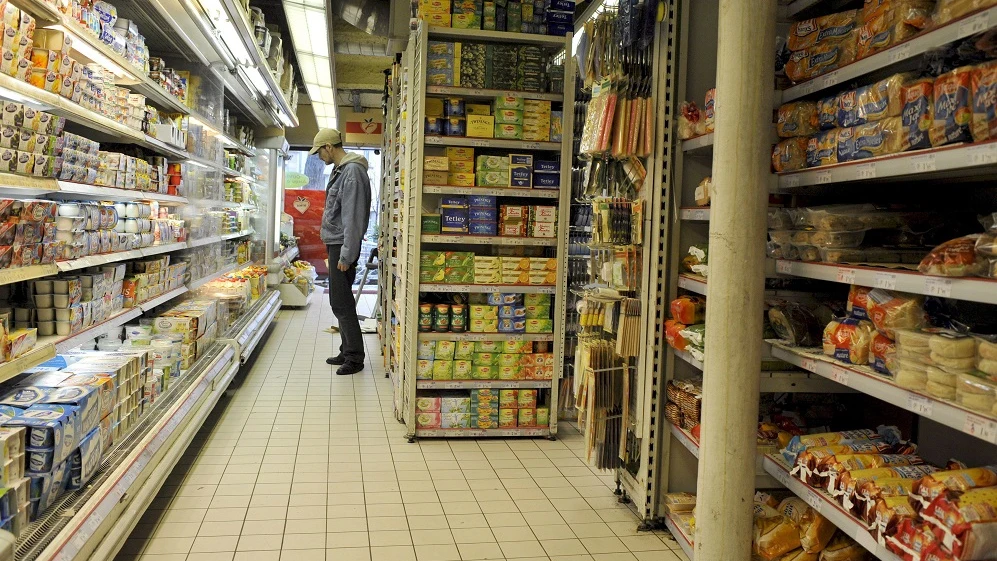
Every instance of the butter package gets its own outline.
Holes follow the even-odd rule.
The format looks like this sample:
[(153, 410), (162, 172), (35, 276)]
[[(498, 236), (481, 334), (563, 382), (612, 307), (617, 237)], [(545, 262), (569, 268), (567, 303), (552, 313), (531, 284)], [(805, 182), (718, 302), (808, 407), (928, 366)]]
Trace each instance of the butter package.
[[(904, 87), (901, 94), (903, 100), (902, 123), (908, 149), (915, 150), (930, 148), (931, 144), (928, 132), (932, 125), (934, 112), (933, 95), (933, 80), (928, 78), (911, 82)], [(976, 115), (974, 110), (974, 127), (976, 123)], [(974, 128), (974, 139), (978, 140), (975, 135), (976, 131)], [(989, 109), (993, 112), (993, 103)], [(976, 98), (974, 95), (974, 108)]]
[(973, 67), (965, 66), (936, 77), (933, 89), (934, 103), (934, 115), (932, 127), (928, 130), (932, 146), (941, 146), (945, 144), (970, 141), (972, 137), (970, 127), (972, 114), (971, 97)]
[(815, 167), (837, 163), (837, 141), (838, 129), (831, 129), (833, 130), (824, 131), (808, 139), (806, 157), (807, 167)]
[(858, 10), (849, 10), (843, 12), (831, 14), (795, 23), (790, 26), (787, 48), (792, 51), (798, 51), (820, 45), (831, 45), (852, 40), (852, 32), (856, 27)]

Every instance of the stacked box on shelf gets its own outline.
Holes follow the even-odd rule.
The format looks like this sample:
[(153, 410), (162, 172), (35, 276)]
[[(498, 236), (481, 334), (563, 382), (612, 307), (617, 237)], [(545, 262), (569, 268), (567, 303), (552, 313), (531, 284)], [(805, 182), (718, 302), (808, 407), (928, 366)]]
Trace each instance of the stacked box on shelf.
[[(443, 381), (458, 380), (552, 380), (554, 359), (547, 343), (516, 341), (444, 341), (420, 341), (418, 346), (417, 369), (417, 379)], [(498, 310), (492, 306), (493, 311), (497, 314)]]
[(116, 264), (90, 268), (72, 276), (62, 276), (31, 282), (35, 308), (30, 310), (15, 310), (19, 313), (27, 312), (26, 322), (16, 315), (14, 327), (37, 329), (38, 334), (45, 336), (69, 336), (104, 322), (125, 307), (124, 282), (126, 264)]
[[(498, 220), (497, 199), (495, 196), (479, 195), (471, 195), (467, 197), (469, 208), (469, 233), (473, 235), (481, 235), (496, 236), (498, 232)], [(478, 267), (478, 261), (476, 256), (475, 263), (476, 270)]]
[(451, 24), (453, 28), (466, 29), (481, 29), (482, 25), (483, 4), (483, 0), (453, 0), (452, 7)]
[(475, 185), (474, 166), (474, 152), (473, 148), (456, 147), (448, 147), (446, 151), (447, 155), (448, 170), (447, 179), (445, 184), (453, 186), (470, 187)]
[[(521, 140), (523, 136), (523, 113), (525, 109), (525, 100), (519, 97), (503, 96), (495, 99), (492, 108), (495, 118), (494, 137), (500, 139), (508, 139)], [(509, 89), (517, 89), (517, 85), (513, 83)]]
[(174, 306), (159, 316), (153, 323), (153, 332), (157, 334), (176, 334), (182, 336), (180, 369), (188, 369), (198, 357), (202, 355), (214, 340), (217, 335), (217, 306), (215, 300), (192, 300)]
[(470, 284), (474, 282), (474, 262), (475, 256), (473, 252), (462, 252), (423, 250), (420, 255), (420, 266), (419, 270), (420, 282), (427, 283)]
[(539, 189), (560, 189), (560, 162), (553, 160), (543, 160), (535, 159), (532, 180), (532, 187)]
[(447, 27), (451, 27), (451, 0), (419, 0), (417, 4), (417, 13), (418, 17), (426, 21), (428, 25)]
[(440, 203), (441, 225), (441, 232), (444, 234), (465, 234), (469, 233), (469, 208), (467, 202), (467, 198), (463, 196), (443, 196)]
[(529, 141), (549, 141), (551, 132), (552, 114), (550, 101), (541, 100), (525, 99), (524, 104), (523, 139)]
[(469, 429), (522, 428), (545, 427), (549, 425), (549, 407), (539, 406), (539, 391), (535, 389), (485, 389), (472, 390), (468, 393), (448, 392), (438, 396), (416, 397), (417, 427), (425, 429), (441, 428), (446, 429)]
[[(459, 68), (458, 64), (461, 58), (461, 44), (452, 42), (429, 41), (427, 55), (427, 84), (437, 86), (460, 86), (459, 80), (460, 76), (459, 69), (455, 77), (454, 68)], [(450, 16), (446, 14), (448, 21)]]
[(476, 177), (476, 185), (484, 187), (507, 187), (509, 184), (509, 159), (501, 156), (493, 156), (479, 155), (476, 159), (475, 171)]

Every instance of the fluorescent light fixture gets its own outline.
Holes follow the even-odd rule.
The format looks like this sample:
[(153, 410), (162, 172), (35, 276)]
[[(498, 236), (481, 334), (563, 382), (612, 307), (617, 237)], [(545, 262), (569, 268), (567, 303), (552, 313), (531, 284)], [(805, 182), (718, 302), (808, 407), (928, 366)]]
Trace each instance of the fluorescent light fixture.
[(325, 13), (325, 9), (311, 8), (300, 4), (285, 2), (284, 7), (296, 52), (303, 52), (325, 57), (329, 57), (329, 44)]
[(115, 75), (120, 79), (125, 79), (138, 82), (138, 79), (136, 75), (101, 52), (89, 42), (89, 38), (84, 39), (79, 36), (65, 27), (59, 24), (48, 27), (51, 29), (60, 31), (72, 38), (72, 48), (84, 57), (95, 63), (99, 64)]
[(195, 160), (191, 159), (187, 159), (186, 162), (193, 165), (207, 169), (213, 169), (213, 168), (205, 164)]
[(247, 66), (253, 64), (247, 46), (231, 18), (220, 0), (199, 0), (201, 6), (217, 32), (219, 38), (229, 51), (237, 64)]
[(20, 103), (40, 111), (51, 111), (55, 108), (52, 105), (40, 102), (39, 100), (29, 96), (5, 87), (0, 87), (0, 99), (3, 99)]
[(289, 26), (291, 41), (296, 53), (300, 74), (315, 110), (318, 126), (335, 128), (337, 112), (333, 85), (331, 43), (330, 31), (327, 26), (328, 19), (324, 0), (284, 0), (283, 5)]

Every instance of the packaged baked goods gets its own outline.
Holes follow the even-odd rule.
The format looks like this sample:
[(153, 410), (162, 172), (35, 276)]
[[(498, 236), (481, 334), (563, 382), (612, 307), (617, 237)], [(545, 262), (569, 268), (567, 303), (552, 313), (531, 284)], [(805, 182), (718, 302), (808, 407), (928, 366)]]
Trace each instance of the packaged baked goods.
[(808, 139), (806, 154), (806, 163), (807, 167), (816, 167), (833, 164), (837, 163), (837, 140), (839, 128), (820, 132)]
[(868, 122), (880, 120), (889, 117), (898, 117), (902, 114), (903, 104), (902, 91), (904, 83), (913, 78), (911, 73), (899, 73), (874, 83), (856, 89), (856, 100), (859, 118), (863, 122)]
[(880, 480), (897, 478), (910, 479), (916, 479), (937, 471), (933, 466), (922, 464), (917, 465), (881, 467), (862, 470), (853, 470), (846, 474), (842, 474), (839, 479), (838, 486), (831, 494), (837, 498), (846, 509), (854, 510), (855, 505), (854, 501), (856, 494), (863, 485)]
[(816, 552), (812, 553), (806, 552), (803, 548), (799, 548), (783, 555), (778, 561), (818, 561), (820, 553)]
[(838, 533), (834, 537), (827, 545), (825, 549), (821, 551), (819, 561), (863, 561), (870, 558), (869, 553), (860, 545), (844, 534)]
[(817, 118), (819, 130), (829, 130), (837, 127), (837, 111), (839, 102), (837, 95), (822, 98), (817, 101)]
[(971, 489), (964, 493), (944, 493), (936, 498), (920, 512), (920, 516), (933, 530), (940, 539), (941, 543), (949, 549), (954, 559), (970, 561), (992, 559), (995, 551), (994, 541), (997, 537), (997, 487)]
[(987, 466), (954, 470), (937, 471), (919, 478), (914, 484), (909, 495), (911, 502), (917, 510), (927, 507), (935, 498), (946, 492), (965, 492), (971, 489), (997, 486), (997, 465)]
[(930, 352), (934, 357), (946, 359), (969, 359), (976, 356), (978, 341), (969, 336), (950, 331), (940, 330), (933, 330), (928, 338), (928, 345)]
[(834, 456), (862, 453), (880, 454), (893, 451), (894, 446), (882, 440), (861, 440), (847, 444), (840, 444), (829, 446), (811, 447), (800, 452), (790, 473), (810, 485), (817, 486), (823, 479), (818, 472), (829, 461), (833, 461)]
[(823, 550), (835, 532), (837, 528), (824, 517), (815, 511), (801, 499), (797, 497), (790, 497), (781, 502), (777, 509), (783, 516), (791, 521), (799, 529), (800, 539), (800, 547), (811, 554)]
[(821, 328), (817, 318), (809, 309), (796, 302), (781, 302), (769, 308), (767, 314), (770, 324), (778, 337), (794, 346), (807, 347), (817, 346), (821, 340)]
[(687, 346), (687, 342), (681, 334), (681, 331), (685, 329), (686, 325), (674, 320), (670, 319), (665, 321), (665, 335), (667, 344), (677, 350), (681, 351), (685, 350)]
[(842, 41), (835, 43), (823, 43), (801, 50), (793, 51), (785, 67), (787, 78), (797, 83), (811, 79), (849, 64), (855, 60), (855, 42), (852, 30)]
[(951, 143), (966, 142), (973, 140), (970, 129), (972, 113), (971, 101), (972, 97), (972, 79), (974, 67), (964, 66), (936, 77), (933, 89), (934, 113), (932, 127), (928, 130), (932, 146), (940, 146)]
[(839, 488), (843, 475), (852, 471), (858, 471), (884, 467), (907, 466), (920, 465), (926, 463), (920, 456), (913, 454), (853, 454), (849, 455), (837, 455), (822, 462), (818, 467), (818, 475), (826, 480), (826, 486), (829, 492)]
[(896, 329), (917, 329), (924, 325), (926, 320), (923, 308), (923, 297), (880, 289), (874, 289), (868, 293), (866, 301), (869, 318), (879, 332), (892, 340)]
[(902, 88), (901, 95), (903, 102), (901, 117), (903, 130), (906, 135), (906, 143), (907, 149), (912, 150), (931, 148), (931, 140), (928, 133), (932, 125), (934, 116), (934, 107), (933, 98), (934, 80), (930, 78), (925, 78), (911, 81)]
[(705, 317), (705, 310), (706, 302), (704, 298), (697, 296), (684, 295), (675, 299), (671, 302), (669, 307), (672, 318), (680, 323), (687, 324), (703, 323)]
[(851, 512), (870, 524), (875, 520), (875, 506), (878, 501), (898, 497), (907, 497), (917, 479), (908, 478), (884, 478), (861, 483), (856, 490), (855, 494), (849, 502)]
[(696, 495), (689, 493), (667, 493), (662, 496), (662, 503), (669, 512), (677, 513), (678, 512), (692, 512), (696, 504)]
[(820, 45), (831, 45), (852, 40), (851, 33), (857, 22), (858, 10), (849, 10), (794, 23), (790, 27), (787, 43), (788, 50), (798, 51)]
[(901, 435), (896, 426), (879, 426), (876, 430), (868, 429), (862, 429), (794, 436), (781, 452), (784, 459), (789, 463), (795, 465), (799, 453), (813, 447), (823, 447), (837, 445), (850, 444), (873, 440), (881, 440), (893, 445), (901, 442)]
[(851, 285), (849, 291), (846, 302), (846, 310), (851, 317), (862, 319), (869, 319), (868, 306), (868, 295), (872, 290), (871, 288), (855, 285)]
[(838, 130), (837, 145), (837, 159), (839, 163), (898, 153), (906, 149), (907, 138), (904, 133), (901, 119), (897, 116)]
[(997, 403), (997, 383), (972, 373), (958, 373), (957, 377), (956, 394), (956, 403), (972, 410), (989, 414)]
[(862, 365), (869, 363), (869, 351), (875, 326), (871, 322), (855, 318), (843, 318), (830, 322), (825, 328), (823, 334), (823, 350), (824, 354), (849, 363)]
[(712, 190), (712, 178), (708, 176), (701, 180), (697, 186), (694, 193), (694, 200), (698, 206), (708, 206), (710, 202)]
[(702, 126), (702, 115), (697, 105), (693, 102), (683, 102), (680, 106), (678, 125), (678, 132), (680, 139), (686, 140), (702, 134), (699, 130)]
[(974, 234), (950, 240), (934, 248), (923, 259), (917, 269), (924, 274), (951, 277), (976, 276), (986, 273), (987, 263), (985, 258), (976, 253), (976, 244), (982, 234)]
[(943, 25), (953, 20), (981, 9), (997, 5), (997, 0), (938, 0), (933, 19), (936, 25)]
[(784, 138), (807, 136), (814, 134), (818, 131), (817, 102), (800, 101), (781, 105), (777, 112), (776, 130), (779, 137)]
[(899, 369), (895, 344), (892, 340), (881, 333), (877, 333), (872, 340), (870, 350), (870, 364), (872, 368), (881, 373), (889, 375), (893, 373)]
[(753, 540), (753, 545), (756, 553), (762, 558), (770, 561), (774, 560), (787, 553), (801, 547), (800, 533), (795, 524), (780, 514), (779, 515), (767, 518), (758, 518), (754, 519)]
[(866, 0), (860, 16), (861, 25), (857, 29), (857, 58), (861, 59), (910, 38), (930, 25), (932, 11), (934, 7), (934, 0)]
[(808, 158), (808, 144), (811, 138), (805, 137), (797, 137), (795, 138), (789, 138), (780, 142), (774, 146), (772, 156), (772, 162), (773, 170), (778, 173), (792, 171), (796, 171), (807, 167)]

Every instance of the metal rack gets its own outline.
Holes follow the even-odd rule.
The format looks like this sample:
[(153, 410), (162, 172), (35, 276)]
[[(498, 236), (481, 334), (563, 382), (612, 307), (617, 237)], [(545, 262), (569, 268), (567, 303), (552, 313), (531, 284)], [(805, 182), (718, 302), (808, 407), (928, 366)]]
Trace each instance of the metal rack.
[[(400, 99), (400, 143), (406, 147), (393, 157), (400, 160), (399, 172), (405, 179), (399, 183), (401, 222), (397, 237), (398, 267), (390, 272), (398, 274), (399, 282), (394, 289), (395, 302), (400, 313), (397, 370), (391, 370), (396, 377), (396, 406), (407, 427), (409, 437), (467, 437), (544, 436), (556, 434), (556, 415), (551, 415), (549, 429), (532, 428), (489, 430), (417, 430), (415, 424), (415, 397), (419, 390), (434, 387), (416, 379), (417, 346), (419, 340), (502, 340), (553, 341), (555, 372), (563, 371), (564, 349), (565, 292), (558, 287), (566, 287), (567, 235), (554, 239), (516, 238), (493, 236), (421, 235), (421, 216), (424, 194), (477, 193), (501, 196), (526, 196), (557, 200), (559, 208), (558, 227), (559, 234), (567, 231), (570, 190), (566, 187), (571, 169), (571, 137), (566, 133), (562, 142), (533, 142), (510, 140), (428, 136), (423, 129), (426, 96), (459, 95), (481, 98), (505, 94), (552, 101), (563, 101), (565, 109), (573, 106), (573, 91), (563, 94), (540, 94), (426, 86), (425, 64), (429, 40), (477, 41), (495, 43), (532, 43), (567, 52), (571, 51), (571, 38), (476, 30), (470, 31), (421, 25), (412, 33), (404, 58), (401, 92)], [(442, 292), (538, 292), (555, 294), (554, 334), (417, 333), (419, 292), (437, 291), (439, 286), (419, 283), (419, 254), (424, 246), (441, 246), (471, 247), (475, 245), (544, 246), (555, 248), (558, 264), (556, 287), (460, 285), (443, 288)], [(554, 152), (560, 156), (562, 187), (559, 191), (539, 191), (515, 189), (467, 188), (423, 185), (422, 165), (426, 146), (463, 146), (481, 148)], [(563, 131), (573, 130), (571, 110), (563, 112)], [(574, 84), (573, 65), (565, 64), (565, 84)], [(556, 408), (558, 383), (551, 383), (551, 407)], [(499, 387), (505, 381), (495, 381), (487, 387)]]

